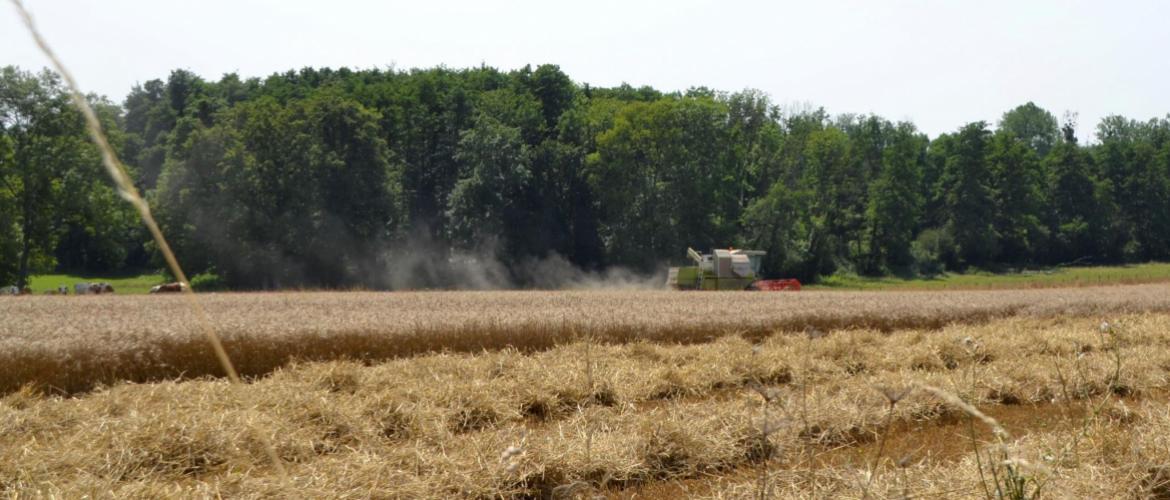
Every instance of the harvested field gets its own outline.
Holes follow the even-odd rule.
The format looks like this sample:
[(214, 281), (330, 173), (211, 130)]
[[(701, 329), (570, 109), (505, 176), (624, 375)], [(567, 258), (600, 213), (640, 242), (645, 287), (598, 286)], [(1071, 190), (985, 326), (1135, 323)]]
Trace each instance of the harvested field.
[[(1065, 289), (944, 292), (691, 293), (631, 291), (530, 292), (307, 293), (211, 294), (200, 296), (241, 375), (263, 375), (294, 361), (349, 359), (370, 362), (435, 352), (474, 352), (512, 348), (525, 352), (543, 350), (586, 337), (599, 344), (619, 344), (643, 341), (673, 343), (705, 342), (732, 334), (754, 340), (779, 331), (866, 329), (885, 331), (940, 328), (952, 324), (977, 324), (998, 318), (1092, 317), (1130, 313), (1170, 311), (1170, 284)], [(46, 391), (69, 394), (120, 381), (142, 382), (221, 375), (220, 370), (183, 297), (135, 296), (52, 297), (36, 296), (0, 299), (0, 374), (0, 395), (32, 383)]]
[[(1083, 316), (1016, 317), (939, 328), (839, 329), (753, 340), (732, 333), (706, 343), (681, 344), (665, 342), (566, 343), (534, 353), (508, 348), (472, 353), (431, 353), (367, 364), (353, 361), (297, 362), (239, 387), (218, 379), (114, 385), (71, 397), (54, 396), (27, 386), (0, 399), (0, 492), (14, 497), (176, 497), (483, 498), (664, 497), (748, 498), (766, 488), (771, 497), (984, 497), (980, 474), (1004, 473), (1003, 464), (1024, 464), (1019, 475), (1054, 498), (1110, 498), (1164, 495), (1170, 454), (1170, 414), (1167, 410), (1170, 345), (1170, 313), (1114, 313), (1081, 309)], [(997, 419), (1006, 431), (1000, 439), (954, 404), (922, 388), (932, 385)], [(270, 438), (289, 473), (279, 476), (257, 440), (260, 432)], [(986, 456), (976, 464), (973, 444)]]

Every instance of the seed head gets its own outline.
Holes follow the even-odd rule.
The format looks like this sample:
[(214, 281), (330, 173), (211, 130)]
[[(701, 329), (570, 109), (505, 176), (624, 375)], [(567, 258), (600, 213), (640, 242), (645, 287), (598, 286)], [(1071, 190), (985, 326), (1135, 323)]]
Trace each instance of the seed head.
[(891, 406), (895, 405), (909, 395), (913, 389), (912, 387), (900, 387), (878, 386), (878, 390), (886, 397)]
[(523, 448), (519, 446), (510, 446), (504, 450), (500, 457), (500, 462), (506, 462), (515, 457), (523, 453)]

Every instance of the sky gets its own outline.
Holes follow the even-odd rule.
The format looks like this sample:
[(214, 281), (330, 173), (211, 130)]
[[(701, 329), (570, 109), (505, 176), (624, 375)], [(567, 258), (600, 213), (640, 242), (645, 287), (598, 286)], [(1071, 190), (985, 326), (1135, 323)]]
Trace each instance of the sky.
[[(546, 63), (558, 64), (574, 81), (595, 86), (649, 85), (667, 92), (701, 86), (728, 91), (760, 89), (783, 107), (824, 107), (829, 113), (874, 113), (892, 120), (908, 120), (933, 137), (979, 119), (995, 124), (1003, 112), (1031, 100), (1061, 118), (1068, 112), (1078, 113), (1078, 136), (1090, 140), (1100, 118), (1114, 113), (1141, 120), (1170, 114), (1170, 3), (1163, 0), (870, 1), (675, 1), (435, 0), (392, 1), (210, 0), (195, 2), (128, 0), (24, 0), (41, 30), (87, 92), (96, 92), (120, 103), (133, 86), (184, 67), (212, 81), (231, 71), (250, 78), (303, 67), (398, 68), (491, 66), (506, 70)], [(0, 2), (0, 64), (38, 70), (47, 64), (21, 25), (11, 4)]]

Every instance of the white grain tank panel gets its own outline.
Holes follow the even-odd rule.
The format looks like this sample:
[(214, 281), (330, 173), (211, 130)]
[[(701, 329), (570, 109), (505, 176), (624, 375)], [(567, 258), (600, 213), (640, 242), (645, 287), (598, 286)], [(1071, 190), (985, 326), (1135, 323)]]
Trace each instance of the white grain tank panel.
[(751, 277), (753, 273), (752, 265), (749, 256), (737, 253), (730, 254), (731, 271), (736, 277), (745, 278)]
[(730, 250), (720, 249), (714, 250), (716, 265), (716, 276), (720, 278), (731, 277), (733, 276), (732, 267), (732, 256)]

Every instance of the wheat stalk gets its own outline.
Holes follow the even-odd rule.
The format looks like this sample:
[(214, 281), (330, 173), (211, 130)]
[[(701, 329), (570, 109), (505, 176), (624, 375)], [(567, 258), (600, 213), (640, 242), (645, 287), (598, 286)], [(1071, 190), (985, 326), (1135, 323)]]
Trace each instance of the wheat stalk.
[[(152, 235), (173, 274), (183, 285), (182, 289), (190, 307), (196, 314), (197, 323), (211, 345), (225, 373), (234, 384), (240, 384), (241, 380), (219, 337), (211, 327), (206, 312), (196, 298), (180, 265), (152, 214), (148, 203), (140, 194), (108, 141), (96, 114), (74, 78), (40, 33), (31, 15), (20, 0), (11, 0), (19, 15), (34, 41), (66, 83), (73, 103), (84, 117), (88, 134), (100, 151), (103, 165), (114, 183), (118, 194), (135, 208)], [(275, 468), (285, 477), (284, 466), (265, 433), (258, 433), (264, 443)]]

